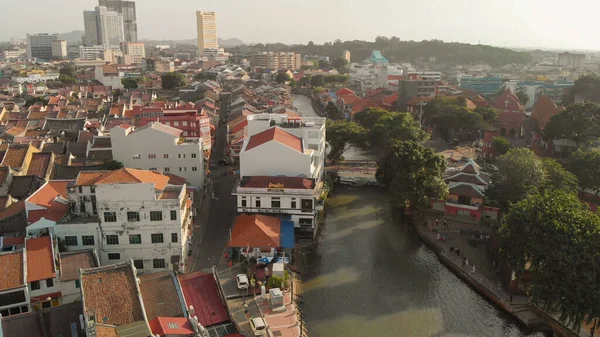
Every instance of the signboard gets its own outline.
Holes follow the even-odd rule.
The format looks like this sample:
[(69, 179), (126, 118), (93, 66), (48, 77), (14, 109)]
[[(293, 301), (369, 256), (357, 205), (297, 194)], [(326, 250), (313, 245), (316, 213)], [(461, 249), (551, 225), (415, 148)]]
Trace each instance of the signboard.
[(202, 147), (204, 151), (212, 149), (211, 148), (211, 128), (210, 117), (206, 116), (200, 116), (199, 121), (200, 129), (200, 133), (199, 135), (202, 140), (203, 147)]

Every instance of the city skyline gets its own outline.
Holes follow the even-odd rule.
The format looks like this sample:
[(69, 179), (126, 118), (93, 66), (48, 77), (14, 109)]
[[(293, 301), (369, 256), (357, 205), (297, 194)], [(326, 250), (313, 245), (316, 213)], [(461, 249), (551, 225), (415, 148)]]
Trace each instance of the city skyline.
[[(411, 0), (403, 3), (388, 3), (381, 0), (375, 0), (368, 3), (334, 1), (326, 3), (308, 0), (299, 8), (272, 0), (266, 0), (256, 3), (238, 3), (210, 0), (201, 4), (187, 0), (181, 0), (176, 6), (166, 6), (157, 0), (136, 1), (138, 31), (140, 40), (179, 40), (196, 38), (196, 11), (215, 11), (219, 17), (218, 30), (221, 38), (237, 38), (247, 43), (259, 43), (280, 42), (288, 44), (313, 42), (320, 43), (340, 40), (372, 40), (378, 35), (399, 37), (403, 40), (439, 39), (446, 41), (487, 44), (514, 47), (537, 47), (571, 49), (600, 49), (600, 43), (595, 42), (600, 29), (585, 24), (594, 20), (595, 9), (600, 9), (600, 4), (579, 0), (571, 1), (569, 7), (550, 6), (541, 0), (512, 3), (493, 0), (483, 3), (473, 0), (466, 0), (459, 4), (436, 0), (423, 3)], [(82, 12), (98, 5), (98, 0), (66, 1), (51, 3), (39, 0), (19, 2), (7, 6), (0, 31), (0, 41), (8, 41), (12, 37), (25, 37), (27, 33), (63, 33), (83, 28)], [(59, 12), (59, 16), (42, 15), (49, 12)], [(20, 24), (26, 17), (28, 25)], [(37, 8), (32, 13), (29, 8)]]

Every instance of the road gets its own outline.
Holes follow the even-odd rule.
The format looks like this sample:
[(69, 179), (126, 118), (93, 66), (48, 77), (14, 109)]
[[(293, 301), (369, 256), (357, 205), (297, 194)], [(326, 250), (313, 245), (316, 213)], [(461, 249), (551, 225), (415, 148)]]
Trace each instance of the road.
[[(202, 211), (198, 213), (194, 227), (192, 246), (192, 252), (190, 272), (208, 269), (219, 264), (229, 237), (230, 230), (236, 215), (236, 197), (230, 194), (237, 179), (237, 175), (226, 174), (231, 168), (227, 166), (222, 166), (217, 163), (225, 156), (227, 140), (227, 124), (219, 123), (214, 148), (211, 155), (211, 163), (216, 166), (211, 170), (212, 189), (213, 195), (210, 201), (208, 212), (204, 204)], [(221, 103), (221, 117), (225, 119), (229, 111), (229, 99), (223, 99)]]

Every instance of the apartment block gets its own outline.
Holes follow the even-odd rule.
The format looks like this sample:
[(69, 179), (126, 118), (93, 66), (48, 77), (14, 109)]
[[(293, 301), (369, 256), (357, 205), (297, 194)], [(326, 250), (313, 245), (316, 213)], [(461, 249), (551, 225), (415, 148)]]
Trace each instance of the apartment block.
[(36, 58), (47, 61), (52, 59), (52, 42), (58, 40), (58, 34), (51, 34), (42, 33), (38, 34), (27, 34), (27, 58)]
[(288, 52), (259, 52), (252, 55), (251, 64), (254, 67), (260, 67), (275, 70), (285, 69), (294, 70), (301, 68), (301, 55), (296, 53)]

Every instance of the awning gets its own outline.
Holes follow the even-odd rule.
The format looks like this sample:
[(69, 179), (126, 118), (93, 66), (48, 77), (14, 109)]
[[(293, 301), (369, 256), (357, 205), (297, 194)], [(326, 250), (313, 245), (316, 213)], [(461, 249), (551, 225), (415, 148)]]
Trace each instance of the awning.
[(294, 222), (290, 220), (282, 220), (281, 222), (280, 233), (280, 246), (284, 248), (294, 248)]

